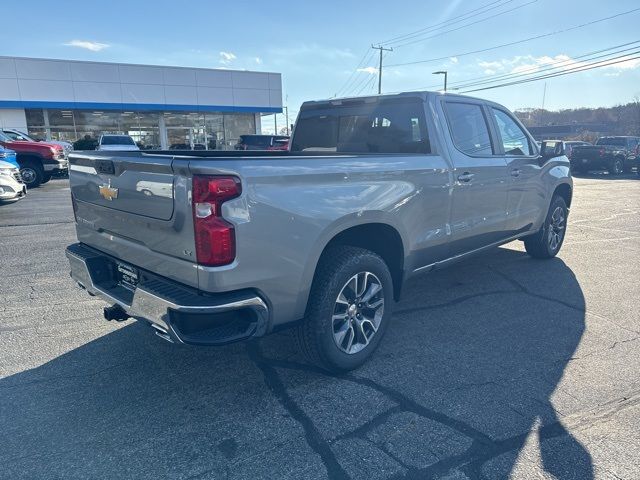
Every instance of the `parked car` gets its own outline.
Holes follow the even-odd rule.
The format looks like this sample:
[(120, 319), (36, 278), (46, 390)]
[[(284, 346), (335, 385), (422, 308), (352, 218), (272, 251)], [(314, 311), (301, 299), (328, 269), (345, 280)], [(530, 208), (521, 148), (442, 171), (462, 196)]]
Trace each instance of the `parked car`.
[[(424, 92), (303, 103), (289, 152), (211, 151), (153, 155), (152, 160), (145, 154), (71, 154), (71, 164), (85, 167), (71, 170), (70, 186), (79, 242), (66, 248), (73, 279), (89, 292), (114, 304), (103, 311), (107, 320), (142, 319), (164, 339), (178, 343), (217, 345), (263, 335), (294, 324), (298, 344), (311, 361), (329, 370), (347, 370), (359, 366), (372, 354), (389, 326), (394, 303), (399, 297), (405, 280), (416, 274), (443, 267), (519, 238), (532, 258), (546, 259), (556, 256), (563, 244), (573, 189), (569, 163), (559, 142), (544, 142), (540, 150), (519, 120), (500, 104), (464, 96)], [(167, 196), (151, 195), (134, 187), (150, 181)]]
[[(21, 131), (14, 129), (2, 129), (2, 132), (9, 137), (14, 140), (21, 141), (25, 141), (36, 142), (41, 141), (35, 139), (27, 134)], [(47, 140), (47, 143), (56, 144), (61, 146), (64, 150), (66, 154), (74, 150), (73, 144), (69, 142), (52, 140)]]
[(3, 161), (11, 164), (19, 168), (19, 165), (17, 161), (17, 157), (16, 152), (10, 149), (6, 148), (1, 145), (0, 146), (0, 161)]
[(104, 134), (100, 136), (96, 150), (109, 151), (138, 151), (140, 150), (133, 138), (128, 135), (120, 134)]
[(4, 161), (0, 161), (0, 203), (13, 202), (19, 200), (25, 196), (27, 192), (26, 186), (23, 182), (18, 167), (12, 163)]
[(573, 152), (573, 148), (577, 146), (591, 146), (592, 144), (588, 142), (582, 141), (564, 141), (565, 151), (566, 156), (570, 159), (571, 159)]
[(68, 171), (68, 160), (63, 148), (59, 145), (46, 142), (36, 142), (20, 140), (13, 140), (4, 133), (0, 132), (0, 145), (15, 151), (22, 178), (28, 188), (33, 188), (49, 181), (53, 175), (65, 175)]
[(610, 174), (617, 175), (631, 171), (633, 167), (637, 167), (640, 153), (640, 137), (626, 136), (610, 136), (599, 138), (594, 145), (580, 146), (573, 147), (571, 158), (571, 166), (573, 171), (577, 173), (592, 170), (608, 170)]
[(235, 150), (287, 150), (289, 141), (289, 136), (271, 135), (241, 135), (235, 146)]

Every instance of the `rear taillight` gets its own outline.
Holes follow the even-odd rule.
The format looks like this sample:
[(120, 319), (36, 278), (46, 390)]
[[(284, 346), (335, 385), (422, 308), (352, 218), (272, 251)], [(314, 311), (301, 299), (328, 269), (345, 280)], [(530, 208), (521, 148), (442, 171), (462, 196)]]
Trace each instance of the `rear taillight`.
[(197, 263), (206, 266), (219, 266), (231, 263), (235, 259), (236, 247), (234, 226), (222, 218), (221, 207), (224, 202), (237, 197), (241, 194), (241, 183), (236, 177), (195, 175), (193, 179), (193, 190), (192, 194), (196, 255)]

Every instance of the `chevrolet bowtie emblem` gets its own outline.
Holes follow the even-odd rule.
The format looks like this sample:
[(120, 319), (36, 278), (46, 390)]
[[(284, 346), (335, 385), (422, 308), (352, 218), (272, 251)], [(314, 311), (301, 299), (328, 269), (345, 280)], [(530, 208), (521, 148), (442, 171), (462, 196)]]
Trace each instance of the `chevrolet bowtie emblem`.
[(118, 189), (116, 188), (111, 187), (110, 182), (106, 185), (101, 185), (99, 188), (99, 192), (101, 196), (110, 201), (118, 197)]

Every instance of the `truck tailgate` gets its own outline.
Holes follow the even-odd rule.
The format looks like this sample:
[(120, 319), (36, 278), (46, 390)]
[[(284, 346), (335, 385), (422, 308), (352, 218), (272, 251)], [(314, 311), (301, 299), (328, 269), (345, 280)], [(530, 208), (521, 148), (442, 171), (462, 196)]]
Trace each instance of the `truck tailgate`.
[(188, 162), (177, 160), (168, 155), (148, 155), (137, 152), (73, 153), (70, 157), (70, 184), (76, 217), (77, 236), (79, 241), (138, 267), (197, 286), (197, 273), (195, 267), (193, 222), (188, 194), (189, 186)]

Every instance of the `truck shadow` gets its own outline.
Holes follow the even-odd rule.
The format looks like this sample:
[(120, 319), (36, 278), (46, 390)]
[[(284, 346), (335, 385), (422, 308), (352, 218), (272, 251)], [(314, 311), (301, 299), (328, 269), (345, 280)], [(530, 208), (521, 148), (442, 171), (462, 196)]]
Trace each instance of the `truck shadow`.
[[(520, 251), (503, 248), (466, 264), (412, 280), (395, 310), (393, 325), (374, 358), (359, 370), (333, 377), (303, 363), (288, 331), (254, 342), (213, 349), (174, 346), (157, 339), (143, 324), (128, 324), (37, 367), (0, 380), (0, 478), (188, 478), (438, 478), (453, 474), (458, 478), (504, 478), (516, 473), (525, 478), (534, 465), (522, 449), (537, 449), (543, 469), (557, 478), (594, 478), (590, 455), (563, 425), (562, 414), (571, 412), (575, 400), (559, 384), (585, 330), (585, 302), (577, 279), (563, 260), (533, 261)], [(531, 446), (532, 439), (539, 439), (540, 447)]]

